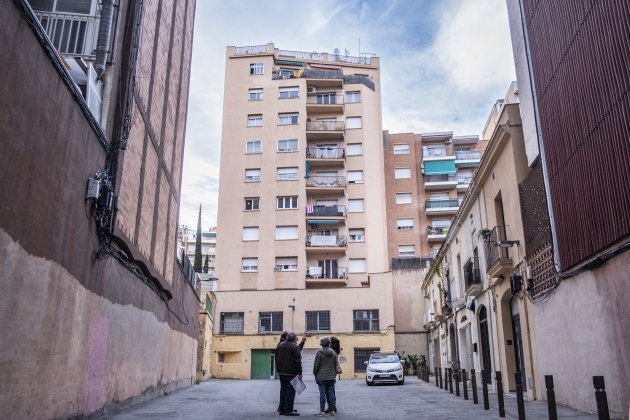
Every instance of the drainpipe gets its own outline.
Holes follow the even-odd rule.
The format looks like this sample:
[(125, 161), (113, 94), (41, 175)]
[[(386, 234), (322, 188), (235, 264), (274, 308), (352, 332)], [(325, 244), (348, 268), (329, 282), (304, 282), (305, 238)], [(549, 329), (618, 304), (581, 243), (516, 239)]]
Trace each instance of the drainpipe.
[(107, 54), (110, 42), (112, 22), (113, 22), (114, 8), (114, 0), (102, 0), (102, 6), (100, 22), (98, 32), (96, 51), (95, 69), (98, 76), (100, 77), (104, 72), (107, 58)]

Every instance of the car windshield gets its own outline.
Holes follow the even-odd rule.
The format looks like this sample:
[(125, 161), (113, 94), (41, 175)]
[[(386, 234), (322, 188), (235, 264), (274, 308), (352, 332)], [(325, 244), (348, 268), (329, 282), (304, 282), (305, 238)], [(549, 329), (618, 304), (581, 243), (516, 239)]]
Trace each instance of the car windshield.
[(372, 354), (370, 360), (370, 364), (389, 363), (395, 363), (399, 362), (399, 357), (395, 354)]

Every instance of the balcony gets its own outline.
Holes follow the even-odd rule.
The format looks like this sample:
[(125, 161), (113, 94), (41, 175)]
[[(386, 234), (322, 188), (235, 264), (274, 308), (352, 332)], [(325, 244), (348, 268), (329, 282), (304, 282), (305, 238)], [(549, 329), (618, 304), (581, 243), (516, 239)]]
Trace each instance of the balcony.
[(346, 207), (343, 205), (317, 205), (319, 206), (306, 205), (306, 217), (308, 225), (333, 225), (345, 223), (346, 215)]
[(317, 140), (326, 139), (343, 138), (345, 130), (345, 121), (306, 121), (306, 134), (308, 140)]
[(347, 279), (347, 267), (335, 267), (331, 268), (325, 267), (314, 266), (306, 268), (306, 279)]
[(316, 176), (310, 176), (306, 180), (306, 191), (312, 194), (343, 194), (345, 191), (346, 181), (344, 176)]
[(469, 185), (472, 181), (472, 177), (458, 177), (456, 178), (457, 182), (457, 191), (460, 192), (464, 192), (468, 190)]
[(447, 189), (454, 188), (458, 185), (458, 181), (455, 179), (455, 175), (449, 174), (444, 174), (432, 175), (428, 174), (430, 175), (425, 175), (424, 184), (424, 190), (442, 190)]
[(482, 156), (482, 151), (454, 151), (455, 159), (455, 165), (458, 167), (464, 167), (477, 166)]
[(509, 271), (512, 267), (512, 260), (509, 255), (508, 248), (506, 248), (499, 246), (499, 241), (506, 241), (506, 226), (496, 226), (485, 240), (484, 248), (485, 249), (487, 273), (492, 278), (497, 278)]
[(330, 92), (328, 93), (319, 93), (307, 96), (306, 103), (307, 114), (324, 113), (334, 113), (343, 112), (344, 108), (344, 95), (340, 92)]
[(306, 247), (307, 254), (309, 252), (345, 252), (347, 245), (347, 240), (345, 235), (332, 235), (330, 236), (318, 235), (314, 233), (307, 234)]
[(307, 69), (300, 72), (300, 77), (307, 79), (307, 87), (324, 88), (328, 89), (331, 88), (343, 89), (343, 70), (329, 70), (311, 69)]
[(423, 158), (424, 160), (436, 158), (443, 158), (448, 157), (446, 153), (446, 149), (444, 148), (423, 148)]
[(328, 62), (339, 62), (355, 64), (367, 65), (371, 65), (371, 57), (358, 57), (350, 56), (338, 55), (328, 54)]
[(306, 148), (306, 160), (310, 163), (310, 167), (326, 166), (328, 167), (332, 166), (345, 167), (345, 149), (341, 147), (327, 146), (312, 146)]
[(73, 57), (81, 57), (85, 59), (94, 59), (100, 17), (81, 14), (64, 13), (54, 12), (44, 12), (36, 11), (36, 15), (48, 36), (58, 51), (62, 54), (67, 54)]
[(256, 54), (267, 53), (268, 49), (267, 50), (267, 45), (256, 45), (258, 46), (253, 46), (235, 47), (235, 55), (243, 55)]
[(426, 205), (425, 215), (451, 215), (455, 214), (458, 210), (460, 202), (459, 199), (436, 199), (432, 200), (426, 200)]
[(314, 52), (305, 52), (285, 50), (279, 50), (278, 57), (292, 58), (309, 60), (318, 61), (323, 61), (323, 54)]
[(472, 257), (465, 263), (463, 267), (464, 271), (465, 289), (466, 294), (474, 297), (478, 296), (483, 290), (483, 284), (480, 272), (479, 263), (479, 257)]
[(427, 240), (430, 242), (443, 242), (445, 239), (447, 234), (451, 227), (429, 226), (427, 228)]

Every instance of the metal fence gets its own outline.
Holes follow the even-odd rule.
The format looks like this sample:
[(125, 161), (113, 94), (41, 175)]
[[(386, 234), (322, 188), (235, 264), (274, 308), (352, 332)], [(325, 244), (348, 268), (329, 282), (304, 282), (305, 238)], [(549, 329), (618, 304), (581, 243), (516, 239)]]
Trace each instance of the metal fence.
[(251, 46), (235, 47), (235, 54), (238, 55), (253, 54), (260, 53), (264, 53), (268, 51), (267, 46), (268, 45), (258, 45), (256, 46)]
[(328, 236), (320, 235), (316, 233), (311, 233), (307, 235), (307, 246), (314, 247), (345, 247), (347, 243), (347, 237), (344, 235), (332, 235)]
[(341, 176), (310, 176), (306, 181), (306, 187), (319, 187), (324, 188), (329, 187), (327, 188), (334, 187), (345, 187), (346, 183), (345, 177)]
[(477, 284), (481, 284), (482, 283), (479, 265), (479, 257), (472, 257), (463, 265), (464, 273), (465, 286), (467, 290), (471, 285)]
[(482, 153), (479, 151), (455, 151), (455, 156), (456, 160), (474, 160), (481, 159)]
[(345, 158), (345, 149), (340, 147), (316, 146), (318, 147), (310, 147), (306, 149), (306, 157), (309, 158), (336, 159), (334, 158)]
[(337, 55), (329, 54), (328, 59), (329, 62), (342, 62), (356, 64), (371, 65), (371, 57), (358, 57), (341, 55)]
[(338, 104), (339, 105), (344, 104), (344, 94), (332, 93), (325, 93), (307, 96), (306, 104), (332, 105)]
[(342, 216), (346, 216), (346, 209), (345, 205), (316, 205), (314, 206), (306, 206), (306, 212), (307, 216), (333, 217)]
[(427, 235), (446, 235), (450, 229), (450, 227), (434, 226), (427, 226)]
[(347, 279), (347, 267), (324, 267), (314, 266), (312, 267), (306, 267), (306, 278), (321, 279)]
[(455, 175), (449, 174), (441, 174), (437, 175), (426, 175), (425, 178), (425, 182), (454, 182), (455, 180)]
[(53, 44), (60, 53), (86, 57), (94, 56), (95, 52), (97, 34), (100, 18), (95, 16), (59, 13), (53, 12), (37, 12), (36, 15)]
[(485, 245), (486, 264), (487, 270), (496, 262), (501, 259), (506, 259), (510, 258), (509, 255), (508, 248), (499, 247), (497, 242), (506, 240), (506, 226), (496, 226), (491, 232), (485, 241), (484, 247)]
[(439, 200), (426, 200), (426, 208), (450, 208), (459, 207), (460, 202), (459, 199), (441, 199)]
[(289, 57), (293, 58), (302, 59), (322, 61), (323, 59), (323, 54), (315, 52), (305, 52), (285, 50), (279, 50), (279, 57)]
[(345, 122), (341, 121), (319, 121), (311, 122), (307, 121), (306, 126), (306, 131), (345, 131)]

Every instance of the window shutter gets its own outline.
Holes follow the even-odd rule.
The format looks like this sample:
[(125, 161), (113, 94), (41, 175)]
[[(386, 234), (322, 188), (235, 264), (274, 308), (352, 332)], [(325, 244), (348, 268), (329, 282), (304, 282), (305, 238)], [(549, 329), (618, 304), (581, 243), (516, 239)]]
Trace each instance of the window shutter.
[(247, 170), (246, 171), (246, 176), (260, 176), (261, 172), (261, 170), (259, 169), (249, 169)]
[(298, 257), (277, 257), (276, 260), (276, 265), (290, 265), (297, 266)]
[(398, 247), (399, 255), (402, 256), (411, 256), (415, 255), (415, 246), (413, 245), (399, 245)]
[(366, 268), (366, 260), (364, 259), (350, 259), (349, 262), (349, 272), (352, 273), (363, 273), (367, 271)]
[(296, 167), (293, 167), (289, 168), (278, 168), (278, 175), (289, 174), (297, 174), (298, 172), (298, 168)]
[(259, 227), (244, 227), (243, 230), (243, 241), (246, 241), (259, 240)]
[(349, 129), (358, 129), (362, 127), (361, 121), (361, 117), (350, 117), (346, 118), (346, 128)]
[(364, 200), (362, 199), (352, 199), (348, 200), (348, 211), (351, 212), (363, 212), (364, 210)]
[(362, 149), (362, 145), (363, 144), (360, 143), (356, 144), (348, 144), (347, 147), (347, 156), (356, 156), (361, 155), (363, 154)]
[(362, 183), (363, 181), (363, 171), (348, 171), (347, 176), (348, 174), (348, 182), (351, 183)]
[(396, 204), (405, 204), (412, 203), (412, 193), (396, 193)]
[(409, 144), (395, 144), (393, 148), (394, 154), (409, 154)]
[(395, 179), (400, 179), (411, 178), (411, 169), (409, 168), (395, 168)]
[(298, 239), (298, 227), (296, 226), (278, 226), (280, 227), (276, 227), (276, 239), (279, 240), (287, 240)]
[(397, 225), (399, 229), (404, 228), (413, 228), (414, 224), (414, 220), (411, 218), (408, 218), (404, 219), (398, 219), (397, 221)]

